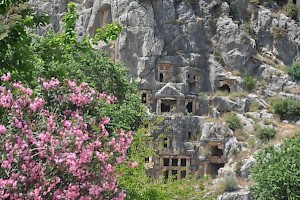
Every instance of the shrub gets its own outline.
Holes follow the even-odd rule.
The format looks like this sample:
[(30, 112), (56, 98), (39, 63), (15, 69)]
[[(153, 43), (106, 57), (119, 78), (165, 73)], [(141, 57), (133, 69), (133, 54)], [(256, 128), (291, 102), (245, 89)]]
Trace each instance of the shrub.
[(249, 0), (249, 3), (258, 5), (259, 4), (259, 0)]
[(288, 99), (282, 99), (284, 100), (280, 100), (274, 103), (273, 106), (274, 112), (279, 115), (281, 119), (283, 119), (299, 117), (300, 113), (300, 100)]
[(225, 117), (225, 121), (230, 129), (235, 130), (241, 127), (240, 120), (235, 113), (230, 113)]
[(261, 128), (257, 130), (257, 136), (260, 140), (265, 141), (272, 139), (273, 139), (276, 134), (276, 130), (273, 128)]
[(300, 80), (300, 63), (294, 63), (294, 64), (288, 67), (288, 73), (289, 75), (294, 77), (296, 80)]
[(256, 79), (253, 77), (249, 75), (246, 75), (244, 78), (243, 82), (245, 87), (248, 91), (250, 91), (254, 89), (256, 84)]
[(214, 50), (214, 54), (216, 61), (218, 61), (220, 65), (224, 66), (225, 64), (224, 60), (220, 52), (216, 49)]
[(251, 172), (251, 176), (255, 183), (251, 189), (254, 199), (268, 199), (272, 200), (285, 199), (300, 199), (300, 175), (299, 171), (300, 165), (300, 159), (298, 159), (300, 156), (300, 136), (292, 139), (285, 140), (283, 144), (279, 148), (272, 146), (265, 149), (261, 151), (255, 156), (257, 163), (252, 167)]
[[(77, 82), (66, 80), (62, 83), (53, 78), (49, 82), (43, 81), (34, 89), (27, 88), (18, 82), (13, 83), (9, 82), (9, 75), (3, 75), (0, 79), (6, 83), (0, 87), (0, 109), (1, 113), (0, 138), (0, 186), (0, 196), (4, 199), (118, 199), (124, 199), (124, 192), (117, 187), (115, 168), (122, 163), (127, 163), (126, 153), (133, 138), (132, 133), (114, 129), (110, 124), (110, 119), (102, 113), (101, 108), (107, 104), (115, 103), (115, 96), (98, 92), (83, 82), (78, 87)], [(136, 162), (127, 162), (132, 167), (136, 167)]]
[(235, 167), (235, 171), (236, 175), (241, 176), (241, 168), (243, 164), (244, 163), (240, 160), (236, 163)]
[(220, 186), (222, 191), (225, 192), (230, 192), (234, 191), (238, 189), (237, 182), (236, 178), (232, 176), (226, 176), (223, 181), (222, 181)]
[(273, 27), (271, 32), (272, 36), (276, 39), (278, 39), (282, 38), (285, 34), (286, 33), (285, 29), (284, 29), (280, 27), (277, 26)]
[(285, 14), (293, 19), (295, 19), (296, 21), (298, 14), (298, 9), (297, 5), (296, 5), (292, 3), (289, 3), (285, 5), (284, 8)]
[(230, 154), (234, 157), (238, 155), (240, 151), (239, 150), (239, 149), (235, 147), (230, 150)]

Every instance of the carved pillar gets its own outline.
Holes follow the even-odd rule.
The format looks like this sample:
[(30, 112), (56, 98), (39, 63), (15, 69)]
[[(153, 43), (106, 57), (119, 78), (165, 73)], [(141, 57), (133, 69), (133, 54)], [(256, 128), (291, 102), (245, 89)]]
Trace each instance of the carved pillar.
[(157, 99), (156, 113), (159, 113), (157, 114), (161, 113), (161, 99)]

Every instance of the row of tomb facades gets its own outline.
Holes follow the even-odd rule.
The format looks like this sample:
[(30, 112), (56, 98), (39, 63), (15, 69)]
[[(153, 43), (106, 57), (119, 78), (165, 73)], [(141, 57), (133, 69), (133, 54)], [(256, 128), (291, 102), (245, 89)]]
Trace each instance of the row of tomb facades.
[[(156, 149), (156, 156), (152, 158), (147, 158), (150, 174), (154, 177), (164, 176), (166, 179), (170, 177), (178, 179), (183, 178), (190, 174), (195, 174), (202, 176), (209, 174), (215, 176), (219, 168), (224, 167), (226, 160), (224, 152), (225, 146), (225, 138), (212, 132), (209, 137), (201, 138), (201, 126), (203, 115), (207, 116), (209, 104), (197, 95), (203, 91), (201, 87), (205, 78), (209, 74), (201, 73), (200, 68), (184, 67), (177, 68), (170, 62), (162, 61), (164, 62), (158, 62), (154, 71), (155, 74), (156, 86), (150, 85), (147, 81), (142, 79), (139, 88), (141, 95), (142, 103), (146, 105), (151, 111), (157, 114), (162, 114), (166, 113), (168, 117), (165, 119), (164, 124), (160, 127), (158, 131), (153, 131), (152, 138), (159, 139), (160, 147)], [(215, 88), (227, 92), (236, 91), (236, 79), (220, 75), (215, 78), (214, 84)]]

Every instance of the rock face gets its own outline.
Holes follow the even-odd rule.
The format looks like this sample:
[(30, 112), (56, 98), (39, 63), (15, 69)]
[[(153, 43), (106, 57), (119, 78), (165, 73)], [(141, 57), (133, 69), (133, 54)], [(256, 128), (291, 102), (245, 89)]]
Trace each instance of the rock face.
[(240, 190), (238, 191), (237, 191), (229, 193), (225, 193), (219, 196), (218, 199), (219, 200), (252, 200), (252, 198), (250, 192), (246, 190)]
[[(129, 73), (140, 82), (138, 87), (141, 92), (142, 101), (152, 113), (168, 115), (159, 129), (153, 133), (154, 138), (163, 133), (164, 136), (160, 138), (163, 148), (157, 152), (158, 157), (151, 159), (154, 163), (153, 176), (163, 175), (167, 177), (175, 174), (178, 179), (192, 173), (217, 175), (219, 169), (224, 167), (233, 149), (243, 151), (245, 144), (241, 144), (225, 123), (204, 121), (210, 117), (217, 119), (225, 112), (235, 112), (242, 113), (238, 116), (242, 123), (242, 130), (251, 137), (254, 132), (254, 121), (242, 115), (247, 112), (248, 116), (263, 121), (273, 119), (273, 115), (265, 111), (268, 106), (266, 99), (279, 94), (283, 97), (299, 98), (299, 88), (296, 82), (279, 68), (280, 65), (289, 65), (300, 60), (300, 27), (295, 20), (290, 19), (283, 14), (276, 14), (276, 4), (271, 1), (264, 2), (267, 7), (252, 4), (247, 0), (103, 0), (76, 0), (79, 17), (76, 26), (77, 33), (80, 40), (87, 35), (94, 36), (96, 29), (108, 23), (116, 21), (122, 23), (123, 29), (118, 39), (113, 45), (113, 59), (120, 60), (129, 68)], [(48, 12), (51, 17), (51, 25), (40, 31), (50, 28), (58, 31), (62, 29), (62, 18), (69, 0), (32, 0), (31, 3), (37, 5), (39, 12)], [(242, 97), (237, 95), (245, 89), (244, 77), (247, 73), (256, 77), (259, 86), (253, 93)], [(241, 190), (233, 193), (227, 193), (219, 197), (220, 200), (234, 199), (238, 200), (251, 199), (249, 192)], [(249, 180), (249, 168), (255, 163), (251, 159), (244, 162), (241, 168), (241, 175), (244, 180)], [(257, 107), (255, 112), (248, 112), (255, 106)], [(214, 96), (218, 91), (222, 95)], [(226, 166), (222, 173), (226, 173)]]

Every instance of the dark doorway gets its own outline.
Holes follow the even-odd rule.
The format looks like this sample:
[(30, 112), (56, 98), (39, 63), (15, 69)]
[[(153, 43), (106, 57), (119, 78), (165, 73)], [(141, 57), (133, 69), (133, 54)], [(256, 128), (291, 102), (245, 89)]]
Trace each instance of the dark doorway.
[(169, 175), (168, 170), (167, 170), (165, 171), (164, 172), (164, 179), (167, 180), (168, 178), (168, 173)]
[(163, 162), (164, 160), (164, 166), (169, 166), (169, 158), (164, 158)]
[(188, 140), (191, 140), (192, 138), (192, 132), (189, 131), (188, 134)]
[(173, 177), (176, 181), (178, 179), (177, 172), (177, 170), (172, 170), (172, 179)]
[(171, 106), (165, 103), (161, 103), (161, 112), (170, 112), (171, 107), (169, 107)]
[(163, 73), (159, 73), (159, 80), (160, 82), (164, 82), (164, 74)]
[(147, 94), (146, 93), (142, 93), (142, 102), (144, 105), (147, 101)]
[(210, 170), (209, 170), (211, 175), (213, 176), (211, 177), (216, 177), (218, 174), (218, 170), (223, 167), (224, 167), (224, 163), (219, 164), (211, 163), (210, 164)]
[(220, 91), (223, 91), (229, 93), (230, 93), (230, 88), (228, 84), (225, 84), (217, 89)]
[(176, 100), (162, 99), (161, 106), (161, 112), (171, 112), (173, 108), (174, 110), (176, 107), (176, 106), (177, 101)]
[(187, 106), (186, 104), (186, 108), (188, 112), (188, 113), (192, 113), (193, 111), (193, 103), (192, 102), (188, 102)]
[(185, 171), (181, 171), (181, 178), (185, 178), (186, 176), (186, 171), (184, 170)]
[(168, 146), (168, 138), (164, 138), (163, 145), (164, 148), (167, 148)]
[(178, 159), (177, 158), (173, 158), (172, 161), (172, 166), (178, 166)]
[(211, 149), (211, 155), (214, 156), (223, 156), (223, 150), (218, 148), (218, 146), (212, 146)]

